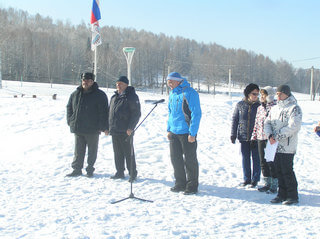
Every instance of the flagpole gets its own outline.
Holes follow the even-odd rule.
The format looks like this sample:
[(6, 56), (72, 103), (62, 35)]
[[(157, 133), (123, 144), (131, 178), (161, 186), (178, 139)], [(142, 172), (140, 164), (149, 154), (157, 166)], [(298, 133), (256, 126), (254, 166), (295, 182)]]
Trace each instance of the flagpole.
[(93, 74), (95, 75), (95, 79), (97, 82), (97, 45), (98, 47), (101, 43), (100, 32), (99, 25), (99, 21), (101, 18), (99, 4), (99, 0), (93, 0), (91, 15), (91, 23), (92, 37), (91, 48), (94, 52), (94, 61)]
[(94, 53), (94, 70), (95, 80), (97, 83), (97, 48), (96, 46)]

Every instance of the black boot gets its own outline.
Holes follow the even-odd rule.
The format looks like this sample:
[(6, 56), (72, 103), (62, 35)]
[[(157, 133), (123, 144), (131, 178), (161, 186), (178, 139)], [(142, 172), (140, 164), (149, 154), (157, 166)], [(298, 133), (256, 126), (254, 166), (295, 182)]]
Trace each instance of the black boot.
[(125, 178), (124, 173), (118, 173), (118, 171), (115, 175), (110, 177), (112, 179), (124, 179)]
[(259, 188), (258, 189), (259, 192), (266, 192), (270, 189), (271, 183), (271, 177), (265, 177), (263, 178), (264, 182), (264, 186)]
[(278, 204), (283, 202), (284, 200), (284, 199), (278, 196), (277, 197), (271, 200), (270, 202), (274, 204)]
[(80, 170), (73, 170), (73, 172), (69, 174), (65, 175), (68, 177), (74, 177), (81, 176), (82, 175), (82, 171)]

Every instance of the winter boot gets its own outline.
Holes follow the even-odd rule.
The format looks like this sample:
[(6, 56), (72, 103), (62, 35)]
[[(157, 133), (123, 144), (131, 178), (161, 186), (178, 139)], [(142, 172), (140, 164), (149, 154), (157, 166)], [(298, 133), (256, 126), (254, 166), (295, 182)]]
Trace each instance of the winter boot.
[(82, 171), (77, 169), (74, 169), (73, 172), (70, 173), (65, 176), (67, 177), (77, 177), (82, 175)]
[(271, 182), (272, 178), (270, 177), (265, 177), (263, 178), (264, 182), (264, 186), (259, 188), (258, 187), (258, 191), (263, 192), (265, 192), (269, 190), (271, 186)]
[(278, 179), (276, 178), (271, 178), (271, 183), (270, 188), (267, 192), (267, 193), (271, 193), (273, 194), (277, 193), (278, 185)]

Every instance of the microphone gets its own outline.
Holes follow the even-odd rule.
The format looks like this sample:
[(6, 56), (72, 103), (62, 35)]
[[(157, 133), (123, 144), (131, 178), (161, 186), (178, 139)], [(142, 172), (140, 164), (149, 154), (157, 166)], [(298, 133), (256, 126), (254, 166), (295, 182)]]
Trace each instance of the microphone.
[(151, 104), (154, 104), (162, 103), (166, 100), (164, 99), (162, 99), (157, 101), (156, 101)]

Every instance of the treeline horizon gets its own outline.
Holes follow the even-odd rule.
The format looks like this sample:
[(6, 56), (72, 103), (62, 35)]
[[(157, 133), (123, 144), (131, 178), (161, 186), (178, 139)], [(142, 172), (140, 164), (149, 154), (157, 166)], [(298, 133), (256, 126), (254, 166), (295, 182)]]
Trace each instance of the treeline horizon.
[[(102, 45), (98, 46), (97, 73), (98, 84), (103, 87), (113, 87), (116, 81), (120, 75), (127, 75), (127, 66), (125, 57), (122, 51), (123, 47), (136, 47), (131, 67), (132, 85), (136, 87), (153, 88), (160, 88), (169, 71), (176, 71), (187, 78), (196, 89), (200, 90), (200, 84), (208, 86), (201, 91), (212, 91), (215, 86), (228, 83), (230, 69), (233, 84), (244, 85), (254, 82), (260, 86), (287, 84), (296, 92), (309, 93), (310, 87), (311, 69), (294, 68), (290, 63), (283, 59), (274, 62), (268, 57), (254, 52), (241, 49), (228, 49), (215, 43), (202, 43), (178, 36), (174, 37), (163, 34), (156, 34), (142, 30), (138, 31), (134, 29), (109, 26), (104, 26), (100, 29), (102, 40)], [(76, 25), (58, 20), (54, 23), (50, 17), (43, 17), (39, 14), (29, 16), (28, 12), (11, 8), (6, 9), (0, 8), (0, 43), (2, 80), (8, 80), (38, 82), (61, 84), (79, 84), (80, 73), (93, 70), (93, 53), (91, 49), (91, 25), (83, 23)], [(317, 86), (320, 78), (319, 70), (315, 69), (314, 78)]]

